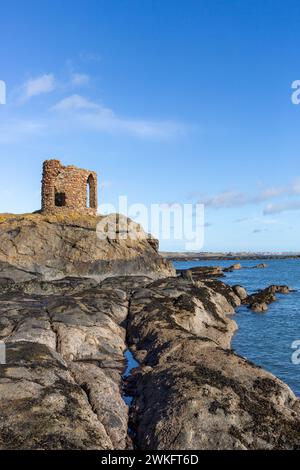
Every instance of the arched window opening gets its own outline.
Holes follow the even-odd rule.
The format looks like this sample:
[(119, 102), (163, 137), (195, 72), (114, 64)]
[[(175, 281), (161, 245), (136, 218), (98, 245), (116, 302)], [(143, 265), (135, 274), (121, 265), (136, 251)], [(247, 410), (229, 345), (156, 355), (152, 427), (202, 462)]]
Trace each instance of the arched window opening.
[(86, 202), (87, 208), (96, 208), (96, 193), (95, 180), (93, 175), (92, 174), (88, 177), (87, 182), (87, 189)]
[(86, 196), (87, 208), (90, 208), (91, 206), (91, 190), (89, 181), (88, 179), (87, 185), (87, 189), (86, 187), (87, 192)]

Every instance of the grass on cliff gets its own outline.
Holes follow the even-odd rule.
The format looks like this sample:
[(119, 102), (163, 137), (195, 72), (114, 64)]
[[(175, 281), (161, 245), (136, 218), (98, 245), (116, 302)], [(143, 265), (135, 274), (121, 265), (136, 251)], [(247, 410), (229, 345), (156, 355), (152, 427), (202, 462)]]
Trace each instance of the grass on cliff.
[(9, 222), (26, 221), (31, 221), (35, 223), (44, 222), (55, 224), (65, 224), (84, 227), (89, 228), (95, 228), (97, 223), (103, 217), (99, 216), (83, 215), (76, 212), (70, 212), (62, 214), (49, 215), (45, 215), (38, 212), (33, 213), (17, 214), (12, 214), (8, 213), (0, 214), (0, 224)]

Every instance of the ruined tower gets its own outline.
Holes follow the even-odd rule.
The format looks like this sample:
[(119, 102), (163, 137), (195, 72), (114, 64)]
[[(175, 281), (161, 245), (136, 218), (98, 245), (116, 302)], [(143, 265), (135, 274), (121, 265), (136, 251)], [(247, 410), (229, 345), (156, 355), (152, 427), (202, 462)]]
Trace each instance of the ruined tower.
[(43, 165), (42, 192), (42, 213), (51, 214), (69, 212), (75, 212), (92, 215), (96, 215), (97, 211), (97, 173), (84, 169), (80, 169), (74, 166), (63, 166), (59, 160), (51, 159), (53, 160), (46, 160)]

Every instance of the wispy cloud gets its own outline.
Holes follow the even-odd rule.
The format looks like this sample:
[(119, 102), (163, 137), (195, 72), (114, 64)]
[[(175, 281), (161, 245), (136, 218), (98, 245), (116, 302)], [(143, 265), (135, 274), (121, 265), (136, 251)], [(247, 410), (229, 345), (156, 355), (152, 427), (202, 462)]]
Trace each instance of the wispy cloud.
[(80, 86), (87, 85), (90, 81), (90, 76), (86, 74), (82, 73), (72, 73), (71, 78), (71, 84), (75, 86)]
[(81, 52), (79, 55), (80, 60), (84, 62), (100, 62), (101, 60), (101, 55), (97, 53), (93, 52)]
[[(66, 78), (60, 80), (52, 73), (45, 74), (29, 79), (15, 90), (15, 103), (23, 105), (35, 97), (53, 92), (54, 104), (43, 111), (39, 111), (39, 117), (37, 121), (43, 122), (43, 126), (47, 128), (51, 134), (72, 131), (95, 133), (132, 136), (140, 138), (167, 139), (185, 135), (190, 127), (183, 123), (171, 120), (154, 120), (142, 118), (135, 118), (120, 114), (96, 100), (90, 99), (80, 94), (70, 94), (55, 102), (62, 93), (66, 93), (76, 87), (81, 87), (89, 83), (91, 77), (87, 74), (75, 72), (70, 64)], [(29, 129), (36, 129), (40, 125), (35, 126), (33, 115), (35, 108), (31, 107), (31, 121), (24, 121), (20, 127), (20, 130), (16, 129), (16, 136), (31, 134)], [(8, 140), (5, 135), (2, 140)]]
[(202, 202), (206, 207), (217, 209), (225, 208), (240, 207), (245, 205), (248, 201), (247, 195), (243, 193), (239, 192), (231, 191), (222, 191), (210, 197), (205, 198), (198, 202)]
[(253, 219), (250, 217), (241, 217), (243, 218), (239, 218), (235, 220), (234, 219), (234, 223), (241, 223), (250, 221)]
[(121, 116), (117, 114), (111, 109), (77, 94), (64, 98), (53, 106), (51, 110), (68, 113), (68, 116), (76, 120), (84, 128), (97, 132), (103, 132), (116, 134), (121, 133), (127, 134), (139, 137), (167, 138), (185, 134), (187, 129), (185, 125), (181, 123), (170, 121), (154, 121), (139, 119), (133, 119)]
[(12, 119), (14, 120), (9, 120), (4, 123), (0, 123), (0, 144), (6, 144), (11, 143), (19, 140), (25, 137), (30, 137), (28, 136), (36, 135), (41, 132), (45, 125), (41, 122), (31, 120), (17, 119)]
[(268, 204), (264, 210), (264, 215), (271, 215), (278, 214), (290, 211), (296, 211), (300, 210), (300, 201), (286, 201), (286, 202), (275, 204)]
[(258, 234), (268, 232), (268, 229), (254, 229), (252, 233), (254, 234)]
[(75, 94), (63, 99), (57, 103), (51, 108), (52, 110), (63, 111), (68, 111), (89, 110), (97, 110), (99, 111), (101, 109), (99, 105), (87, 99), (82, 96)]
[(27, 80), (21, 87), (22, 90), (21, 95), (21, 101), (26, 101), (36, 96), (43, 94), (52, 92), (56, 86), (55, 78), (53, 74), (45, 74), (38, 77)]
[(275, 219), (266, 218), (262, 217), (245, 217), (237, 219), (233, 222), (236, 223), (240, 224), (243, 223), (251, 224), (255, 223), (257, 224), (272, 225), (276, 225), (280, 223), (279, 220)]
[[(290, 185), (267, 188), (259, 191), (253, 194), (229, 190), (219, 192), (211, 196), (204, 195), (199, 195), (199, 202), (204, 204), (207, 208), (218, 209), (226, 209), (243, 207), (249, 205), (256, 205), (274, 199), (281, 197), (292, 197), (300, 194), (300, 182), (297, 180)], [(285, 204), (270, 205), (264, 210), (264, 214), (276, 213), (276, 211), (282, 212), (287, 207), (297, 207), (297, 203), (293, 202), (290, 202)], [(238, 222), (243, 222), (244, 218), (236, 220)], [(196, 193), (191, 193), (194, 198)]]

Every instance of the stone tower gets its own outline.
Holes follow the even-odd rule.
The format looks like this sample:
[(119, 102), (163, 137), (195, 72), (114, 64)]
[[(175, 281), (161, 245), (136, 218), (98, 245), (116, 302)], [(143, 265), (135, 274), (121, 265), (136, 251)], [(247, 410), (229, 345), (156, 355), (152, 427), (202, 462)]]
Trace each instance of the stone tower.
[(96, 215), (97, 211), (97, 173), (84, 169), (80, 169), (74, 166), (63, 166), (59, 160), (51, 159), (53, 160), (46, 160), (43, 165), (42, 192), (42, 213), (49, 214), (72, 212), (76, 212), (91, 215)]

